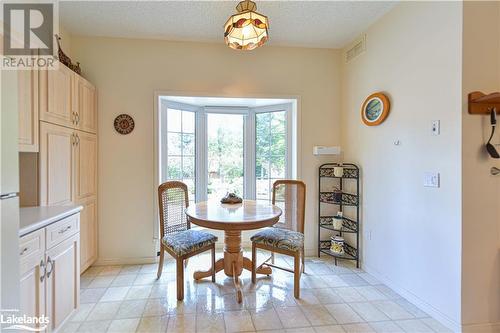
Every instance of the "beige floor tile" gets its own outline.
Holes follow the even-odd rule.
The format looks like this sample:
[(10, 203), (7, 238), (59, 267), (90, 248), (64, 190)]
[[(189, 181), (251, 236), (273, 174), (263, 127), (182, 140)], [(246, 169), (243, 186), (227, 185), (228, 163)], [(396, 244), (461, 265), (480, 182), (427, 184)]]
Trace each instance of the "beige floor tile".
[(393, 301), (388, 300), (390, 301), (378, 301), (372, 302), (376, 307), (387, 315), (391, 320), (395, 320), (412, 319), (413, 315), (407, 311), (402, 307), (398, 304)]
[(196, 315), (196, 332), (205, 333), (220, 333), (225, 331), (224, 317), (222, 313), (200, 313)]
[(98, 274), (98, 276), (110, 276), (117, 275), (121, 270), (122, 266), (106, 266), (102, 268), (102, 269)]
[(327, 283), (322, 278), (318, 276), (306, 275), (302, 275), (301, 280), (301, 284), (305, 287), (313, 289), (320, 288), (325, 288), (329, 287)]
[(192, 333), (196, 331), (196, 314), (186, 314), (184, 315), (170, 316), (168, 321), (167, 332)]
[(116, 319), (137, 318), (142, 316), (146, 305), (147, 301), (146, 299), (142, 300), (127, 300), (122, 302), (115, 316)]
[(167, 316), (154, 316), (150, 317), (142, 317), (137, 328), (137, 332), (140, 333), (162, 333), (166, 331), (169, 319), (169, 317)]
[(70, 319), (71, 322), (80, 322), (85, 321), (95, 305), (95, 303), (89, 303), (87, 304), (80, 304), (80, 306), (76, 312), (74, 313)]
[(152, 286), (150, 285), (148, 286), (136, 286), (130, 287), (130, 288), (125, 298), (127, 300), (141, 299), (145, 299), (149, 298), (150, 292), (151, 294)]
[(312, 289), (310, 290), (301, 290), (300, 294), (300, 298), (295, 300), (295, 302), (299, 305), (303, 306), (308, 305), (316, 305), (321, 303), (319, 299), (316, 296)]
[(81, 291), (80, 298), (80, 302), (81, 304), (88, 303), (96, 303), (99, 301), (106, 291), (106, 288), (91, 288), (89, 289), (85, 289)]
[(85, 277), (82, 275), (80, 279), (80, 287), (81, 289), (85, 289), (89, 287), (90, 283), (92, 282), (95, 277)]
[(256, 330), (269, 330), (282, 329), (283, 327), (279, 318), (274, 308), (259, 308), (261, 309), (250, 310), (251, 315), (254, 326)]
[(140, 320), (140, 318), (134, 318), (130, 319), (116, 319), (112, 321), (108, 329), (108, 332), (123, 333), (131, 333), (135, 332)]
[(113, 280), (114, 280), (115, 276), (98, 276), (93, 279), (93, 281), (89, 284), (89, 288), (105, 288), (109, 287)]
[(115, 301), (120, 301), (124, 299), (128, 292), (130, 288), (130, 287), (126, 286), (128, 287), (112, 287), (108, 288), (102, 297), (101, 296), (100, 302)]
[(361, 278), (358, 274), (343, 274), (338, 276), (350, 286), (360, 286), (369, 285), (369, 283), (365, 280)]
[(373, 328), (375, 332), (380, 333), (402, 333), (403, 329), (392, 321), (384, 321), (380, 322), (372, 322), (368, 324)]
[(337, 323), (335, 319), (331, 315), (326, 308), (322, 305), (309, 305), (303, 306), (301, 308), (306, 317), (313, 326), (317, 326), (332, 325)]
[(58, 330), (59, 333), (72, 333), (77, 332), (77, 331), (81, 324), (80, 322), (66, 322), (61, 329)]
[(321, 304), (329, 304), (344, 303), (344, 301), (335, 291), (335, 289), (331, 288), (326, 288), (321, 289), (316, 289), (312, 290), (312, 291), (317, 298)]
[(344, 281), (337, 275), (322, 275), (321, 277), (325, 283), (327, 287), (346, 287), (349, 285)]
[(96, 333), (101, 333), (106, 332), (111, 322), (110, 320), (102, 320), (100, 321), (90, 321), (82, 323), (79, 327), (77, 331), (77, 332)]
[(432, 318), (422, 318), (424, 319), (419, 319), (423, 322), (428, 326), (432, 328), (435, 332), (442, 333), (448, 333), (453, 331), (442, 324), (436, 320)]
[(326, 308), (339, 324), (358, 323), (364, 321), (348, 304), (330, 304), (325, 306)]
[(155, 273), (157, 273), (158, 268), (158, 264), (146, 264), (142, 265), (139, 271), (140, 274)]
[(320, 326), (314, 327), (315, 332), (318, 333), (343, 333), (345, 332), (341, 325), (329, 325), (325, 326)]
[(411, 303), (407, 300), (403, 298), (399, 299), (393, 300), (407, 311), (411, 313), (415, 318), (424, 318), (429, 317), (429, 315), (423, 311), (421, 310), (416, 306)]
[(115, 278), (110, 285), (110, 287), (114, 287), (131, 286), (135, 280), (137, 275), (135, 274), (127, 274), (125, 275), (119, 275), (115, 277)]
[(149, 299), (146, 304), (143, 312), (143, 316), (162, 316), (167, 314), (168, 312), (168, 308), (167, 301), (164, 297), (163, 299)]
[(285, 330), (286, 333), (315, 333), (314, 328), (312, 327), (302, 327), (300, 328), (290, 328)]
[(236, 332), (241, 332), (254, 331), (255, 329), (253, 325), (251, 316), (249, 310), (242, 310), (240, 311), (232, 311), (224, 312), (224, 319), (226, 331), (227, 333)]
[(183, 301), (179, 301), (174, 297), (168, 297), (167, 300), (167, 312), (169, 315), (184, 314), (195, 314), (197, 309), (197, 303), (196, 298), (185, 297)]
[(342, 287), (340, 288), (335, 288), (335, 292), (346, 302), (362, 302), (367, 300), (357, 291), (352, 287)]
[(295, 306), (293, 307), (275, 307), (276, 311), (283, 325), (286, 329), (290, 328), (303, 327), (312, 326), (302, 311), (300, 307)]
[(134, 286), (145, 285), (151, 285), (158, 282), (157, 277), (158, 276), (154, 273), (155, 274), (149, 273), (151, 274), (138, 274), (133, 284)]
[(342, 326), (346, 333), (369, 333), (376, 332), (366, 323), (360, 323), (356, 324), (350, 324), (342, 325)]
[(368, 273), (362, 272), (364, 273), (358, 273), (358, 277), (359, 276), (363, 279), (368, 283), (371, 285), (377, 285), (381, 284), (377, 279), (370, 274)]
[(359, 287), (355, 287), (354, 289), (360, 294), (368, 301), (386, 300), (388, 299), (386, 295), (385, 295), (376, 288), (373, 286), (361, 286)]
[(383, 312), (376, 308), (373, 304), (366, 302), (361, 302), (359, 303), (353, 303), (349, 304), (364, 320), (369, 322), (372, 321), (386, 321), (390, 319), (383, 313)]
[[(169, 293), (169, 289), (167, 284), (156, 284), (152, 286), (151, 294), (150, 292), (149, 298), (163, 298), (167, 297)], [(175, 290), (170, 290), (171, 293), (175, 292)]]
[(102, 320), (113, 319), (119, 308), (121, 303), (119, 302), (104, 302), (100, 303), (97, 303), (94, 307), (90, 313), (87, 318), (87, 321), (93, 321)]
[(98, 275), (100, 271), (105, 267), (103, 266), (91, 266), (93, 267), (89, 267), (85, 272), (83, 272), (82, 276), (85, 277), (94, 277)]
[(244, 301), (245, 307), (246, 309), (250, 309), (269, 308), (273, 307), (273, 305), (270, 294), (261, 293), (257, 292), (257, 293), (253, 292), (255, 293), (245, 293), (243, 303)]
[(401, 320), (395, 321), (396, 324), (401, 327), (404, 331), (404, 332), (411, 333), (429, 333), (434, 332), (432, 329), (423, 322), (417, 319), (411, 319), (409, 320)]
[(388, 299), (393, 300), (399, 299), (402, 297), (390, 288), (384, 285), (376, 285), (375, 288), (376, 288), (380, 291), (387, 296)]
[(123, 265), (119, 273), (119, 275), (124, 275), (135, 274), (139, 273), (140, 269), (141, 269), (142, 265)]

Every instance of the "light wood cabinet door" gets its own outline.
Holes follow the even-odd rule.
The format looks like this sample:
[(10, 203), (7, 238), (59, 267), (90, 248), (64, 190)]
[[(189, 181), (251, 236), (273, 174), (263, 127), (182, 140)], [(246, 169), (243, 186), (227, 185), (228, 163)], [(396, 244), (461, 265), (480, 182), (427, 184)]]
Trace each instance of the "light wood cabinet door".
[(97, 96), (95, 87), (85, 79), (75, 74), (74, 79), (75, 84), (74, 99), (76, 115), (76, 128), (80, 130), (92, 133), (97, 133)]
[(80, 277), (80, 273), (79, 232), (70, 238), (56, 246), (46, 251), (47, 272), (46, 276), (47, 308), (47, 312), (50, 319), (50, 330), (57, 330), (79, 305)]
[(40, 172), (39, 178), (40, 184), (40, 205), (44, 206), (68, 204), (72, 202), (72, 198), (73, 160), (73, 153), (75, 141), (74, 131), (68, 128), (43, 122), (40, 122), (40, 155), (39, 160), (40, 164), (39, 168)]
[(97, 231), (97, 201), (95, 197), (77, 203), (83, 206), (83, 209), (80, 213), (80, 272), (82, 273), (96, 261), (97, 257), (97, 238), (98, 240)]
[(74, 201), (78, 201), (96, 195), (97, 191), (97, 135), (80, 131), (76, 131), (75, 134), (76, 138), (75, 151), (74, 183)]
[[(20, 314), (32, 317), (39, 317), (45, 314), (45, 249), (43, 229), (25, 236), (21, 238), (19, 243), (20, 255)], [(34, 326), (38, 328), (44, 324)]]
[(18, 73), (18, 97), (19, 119), (18, 143), (19, 143), (19, 152), (38, 152), (39, 121), (38, 100), (38, 70), (20, 70)]
[(73, 81), (74, 76), (72, 71), (64, 65), (60, 64), (57, 70), (41, 70), (39, 73), (39, 82), (40, 120), (64, 126), (71, 127), (75, 127), (75, 114), (72, 103)]

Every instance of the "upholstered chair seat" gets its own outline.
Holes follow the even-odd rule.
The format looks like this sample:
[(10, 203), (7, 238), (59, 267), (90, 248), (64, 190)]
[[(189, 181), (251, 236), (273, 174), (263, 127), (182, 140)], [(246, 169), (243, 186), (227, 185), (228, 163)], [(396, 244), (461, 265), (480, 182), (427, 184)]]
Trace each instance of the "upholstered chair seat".
[(280, 249), (292, 251), (298, 251), (303, 249), (304, 243), (304, 235), (301, 233), (296, 231), (283, 229), (275, 227), (271, 227), (263, 230), (255, 234), (251, 237), (251, 241), (257, 244), (261, 244)]
[(216, 243), (218, 239), (217, 237), (207, 232), (190, 229), (182, 231), (172, 234), (168, 234), (163, 237), (162, 241), (163, 245), (178, 256), (184, 256)]

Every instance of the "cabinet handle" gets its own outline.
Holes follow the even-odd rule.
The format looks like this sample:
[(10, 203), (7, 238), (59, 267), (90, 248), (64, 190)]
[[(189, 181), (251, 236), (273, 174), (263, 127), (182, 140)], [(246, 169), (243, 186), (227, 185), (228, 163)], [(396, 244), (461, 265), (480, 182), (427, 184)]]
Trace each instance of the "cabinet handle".
[[(46, 270), (47, 268), (46, 277), (47, 279), (51, 277), (50, 276), (53, 270), (54, 263), (50, 257), (50, 255), (47, 259), (47, 266)], [(50, 267), (49, 269), (49, 265), (50, 263)]]
[(71, 229), (71, 225), (68, 226), (64, 229), (59, 230), (59, 232), (57, 233), (62, 234)]
[(76, 113), (76, 125), (79, 125), (80, 119), (79, 113), (77, 111)]
[(75, 146), (76, 144), (76, 138), (74, 132), (71, 136), (71, 142), (72, 146)]
[(76, 144), (79, 145), (80, 141), (79, 135), (77, 134), (76, 133), (76, 137), (77, 141)]
[(25, 247), (20, 253), (21, 256), (28, 251), (28, 247)]
[(74, 125), (76, 122), (76, 114), (73, 110), (72, 112), (72, 115), (71, 120)]
[(40, 267), (41, 271), (43, 268), (43, 274), (41, 274), (40, 278), (40, 282), (43, 282), (45, 278), (47, 271), (46, 273), (46, 268), (44, 260), (42, 259), (40, 263)]

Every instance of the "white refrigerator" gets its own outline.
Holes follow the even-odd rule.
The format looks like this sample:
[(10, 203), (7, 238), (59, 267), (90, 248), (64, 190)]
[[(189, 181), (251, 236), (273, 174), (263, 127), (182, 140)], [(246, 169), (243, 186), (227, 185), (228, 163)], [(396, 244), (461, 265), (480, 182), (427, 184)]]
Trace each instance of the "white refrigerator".
[(0, 269), (0, 309), (18, 309), (20, 293), (19, 240), (19, 199), (18, 194), (19, 190), (18, 143), (18, 76), (17, 71), (1, 71), (0, 75), (1, 89), (0, 134), (0, 249), (0, 258), (1, 262)]

